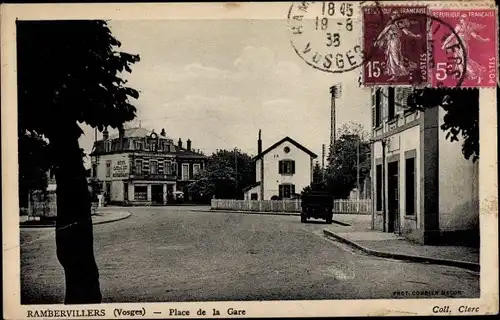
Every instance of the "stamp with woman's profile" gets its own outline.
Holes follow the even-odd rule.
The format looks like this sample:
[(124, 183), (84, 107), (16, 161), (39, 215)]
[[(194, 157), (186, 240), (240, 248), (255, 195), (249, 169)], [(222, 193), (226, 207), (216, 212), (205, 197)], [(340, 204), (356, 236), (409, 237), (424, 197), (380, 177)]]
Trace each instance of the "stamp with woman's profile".
[[(496, 11), (492, 9), (474, 9), (462, 10), (440, 9), (438, 10), (431, 10), (431, 14), (434, 19), (430, 29), (434, 46), (432, 61), (430, 69), (432, 87), (454, 87), (458, 77), (463, 76), (462, 87), (495, 87), (497, 83), (498, 60), (497, 55), (498, 44), (496, 36)], [(434, 23), (438, 18), (443, 23)], [(441, 27), (445, 22), (448, 28)]]
[(426, 20), (427, 7), (421, 6), (385, 6), (381, 8), (383, 19), (378, 19), (378, 12), (370, 7), (363, 8), (363, 18), (364, 30), (363, 37), (365, 50), (371, 48), (372, 55), (363, 68), (363, 84), (368, 86), (373, 85), (403, 85), (424, 86), (428, 84), (427, 18)]

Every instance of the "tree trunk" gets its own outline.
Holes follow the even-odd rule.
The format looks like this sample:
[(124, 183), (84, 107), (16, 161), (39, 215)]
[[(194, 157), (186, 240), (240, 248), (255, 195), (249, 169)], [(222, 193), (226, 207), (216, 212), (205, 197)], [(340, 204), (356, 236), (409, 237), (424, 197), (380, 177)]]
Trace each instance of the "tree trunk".
[(102, 299), (99, 282), (99, 274), (93, 251), (93, 237), (90, 195), (87, 186), (84, 166), (77, 135), (72, 134), (76, 128), (72, 130), (60, 130), (53, 137), (49, 137), (55, 166), (55, 174), (57, 185), (57, 211), (56, 234), (57, 256), (65, 272), (65, 281), (66, 287), (64, 304), (83, 304), (100, 303)]

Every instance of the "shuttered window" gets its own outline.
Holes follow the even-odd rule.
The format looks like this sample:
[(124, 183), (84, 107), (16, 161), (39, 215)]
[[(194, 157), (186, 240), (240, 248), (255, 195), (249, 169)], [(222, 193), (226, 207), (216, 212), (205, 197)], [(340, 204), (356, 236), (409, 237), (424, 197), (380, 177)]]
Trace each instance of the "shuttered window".
[(290, 198), (295, 194), (295, 185), (291, 184), (283, 184), (279, 185), (279, 197), (283, 199)]
[(380, 88), (377, 88), (375, 94), (375, 105), (374, 116), (375, 120), (374, 127), (378, 128), (381, 124), (381, 95)]
[(278, 164), (279, 164), (279, 169), (278, 167), (279, 174), (289, 175), (294, 174), (295, 174), (295, 161), (291, 160), (280, 160)]
[(388, 90), (388, 119), (391, 120), (395, 118), (396, 111), (395, 104), (395, 91), (394, 87), (389, 87)]

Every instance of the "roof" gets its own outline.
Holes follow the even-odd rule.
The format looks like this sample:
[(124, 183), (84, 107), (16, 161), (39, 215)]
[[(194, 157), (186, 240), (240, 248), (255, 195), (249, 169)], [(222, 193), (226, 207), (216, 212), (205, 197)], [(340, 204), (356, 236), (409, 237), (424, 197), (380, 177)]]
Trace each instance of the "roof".
[(245, 192), (251, 189), (260, 185), (260, 182), (256, 182), (242, 189), (243, 192)]
[(274, 149), (278, 146), (285, 142), (289, 142), (301, 150), (308, 154), (313, 158), (317, 158), (317, 155), (291, 138), (287, 136), (274, 144), (262, 152), (258, 155), (254, 157), (254, 161), (260, 158), (266, 154), (267, 153)]
[[(140, 127), (136, 127), (134, 128), (130, 128), (124, 129), (124, 136), (125, 138), (136, 137), (143, 137), (151, 135), (154, 132), (147, 129)], [(114, 139), (119, 138), (119, 134), (113, 134), (115, 135), (110, 135), (109, 139)], [(159, 139), (169, 139), (166, 137), (162, 136), (158, 133), (155, 132), (158, 136)]]
[(180, 158), (206, 158), (208, 157), (200, 153), (192, 151), (193, 150), (188, 151), (187, 149), (181, 148), (180, 147), (176, 145), (175, 147), (176, 151), (176, 156)]

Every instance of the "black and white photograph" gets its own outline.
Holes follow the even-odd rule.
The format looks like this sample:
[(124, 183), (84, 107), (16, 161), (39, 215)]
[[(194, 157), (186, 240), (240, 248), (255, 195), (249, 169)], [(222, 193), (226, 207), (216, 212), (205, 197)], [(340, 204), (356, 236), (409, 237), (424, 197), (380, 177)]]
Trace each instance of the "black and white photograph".
[[(457, 79), (434, 86), (433, 56), (442, 57), (448, 50), (433, 45), (431, 24), (439, 25), (456, 38), (454, 50), (461, 50), (462, 37), (436, 12), (449, 7), (460, 10), (462, 3), (447, 1), (423, 2), (331, 2), (162, 4), (94, 5), (47, 7), (2, 5), (2, 150), (4, 290), (4, 318), (147, 318), (378, 315), (474, 315), (498, 312), (498, 246), (498, 224), (495, 87), (460, 87), (468, 68), (455, 68), (447, 74)], [(404, 64), (411, 72), (406, 55), (416, 43), (425, 45), (418, 72), (428, 72), (429, 83), (413, 83), (412, 73), (397, 74)], [(486, 1), (476, 7), (498, 15), (494, 4)], [(429, 30), (424, 42), (412, 30)], [(367, 49), (367, 36), (377, 44)], [(461, 54), (465, 65), (470, 47)]]

